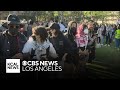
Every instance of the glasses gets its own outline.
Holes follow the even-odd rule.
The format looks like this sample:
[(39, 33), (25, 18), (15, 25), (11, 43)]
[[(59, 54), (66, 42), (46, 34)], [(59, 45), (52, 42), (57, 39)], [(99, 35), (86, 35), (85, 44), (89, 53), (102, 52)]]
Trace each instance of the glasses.
[(18, 25), (9, 25), (9, 28), (14, 28), (19, 29), (21, 27)]

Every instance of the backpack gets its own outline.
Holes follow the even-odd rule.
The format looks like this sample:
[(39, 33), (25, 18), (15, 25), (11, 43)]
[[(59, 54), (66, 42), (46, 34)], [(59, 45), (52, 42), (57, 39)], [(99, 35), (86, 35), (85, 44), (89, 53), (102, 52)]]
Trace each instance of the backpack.
[[(51, 58), (49, 54), (50, 46), (49, 44), (49, 46), (46, 50), (46, 54), (39, 55), (41, 56), (40, 58), (42, 58), (39, 60), (44, 60), (46, 59), (42, 57), (42, 56), (46, 55), (46, 58), (49, 60), (51, 60)], [(31, 56), (29, 57), (33, 58), (35, 55), (35, 50), (32, 49), (31, 52)], [(33, 40), (36, 40), (35, 36), (32, 36)]]

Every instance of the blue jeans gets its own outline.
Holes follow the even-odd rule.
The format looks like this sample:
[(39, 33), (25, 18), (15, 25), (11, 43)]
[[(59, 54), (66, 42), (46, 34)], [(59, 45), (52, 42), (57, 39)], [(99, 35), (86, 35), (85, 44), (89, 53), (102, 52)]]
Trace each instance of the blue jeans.
[(109, 44), (109, 46), (111, 42), (111, 38), (109, 33), (106, 37), (106, 44)]
[(105, 36), (101, 36), (101, 44), (104, 44), (105, 38)]
[(116, 39), (115, 37), (115, 43), (117, 48), (119, 48), (120, 46), (120, 39)]

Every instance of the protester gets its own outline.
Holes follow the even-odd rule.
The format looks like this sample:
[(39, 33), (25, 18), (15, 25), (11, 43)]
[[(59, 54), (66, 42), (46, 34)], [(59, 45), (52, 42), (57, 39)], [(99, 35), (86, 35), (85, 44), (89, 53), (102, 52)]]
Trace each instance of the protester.
[(100, 28), (102, 33), (101, 38), (101, 45), (103, 46), (105, 42), (106, 30), (106, 26), (105, 25), (101, 25), (101, 27)]
[[(58, 78), (64, 78), (64, 74), (68, 72), (67, 70), (65, 73), (64, 69), (65, 71), (65, 67), (70, 66), (70, 67), (73, 66), (73, 65), (76, 61), (72, 59), (68, 59), (71, 55), (72, 57), (71, 52), (71, 45), (70, 41), (66, 38), (60, 30), (60, 28), (59, 24), (55, 23), (53, 23), (50, 27), (51, 30), (50, 30), (52, 34), (52, 38), (51, 36), (50, 40), (55, 48), (55, 49), (57, 53), (59, 58), (58, 57), (59, 64), (63, 67), (63, 71), (58, 73), (56, 76)], [(72, 74), (72, 69), (71, 72), (69, 72), (70, 77)], [(67, 65), (64, 64), (67, 63)]]
[(115, 44), (118, 51), (120, 50), (120, 25), (118, 25), (117, 30), (115, 32)]
[(70, 21), (68, 24), (68, 35), (67, 35), (69, 40), (72, 42), (76, 41), (75, 40), (75, 35), (77, 31), (77, 23), (74, 21)]
[(88, 38), (88, 44), (89, 56), (88, 63), (92, 63), (92, 62), (95, 58), (95, 49), (96, 51), (95, 46), (95, 41), (97, 37), (95, 33), (94, 32), (93, 22), (89, 22), (88, 25), (88, 31), (89, 29)]
[(27, 38), (29, 38), (32, 34), (32, 26), (34, 22), (32, 21), (30, 21), (27, 28)]
[(112, 38), (112, 31), (113, 29), (111, 25), (107, 25), (109, 26), (106, 26), (106, 45), (105, 46), (107, 46), (107, 45), (110, 46)]
[[(88, 43), (88, 36), (86, 36), (88, 34), (88, 32), (86, 32), (86, 34), (85, 33), (84, 30), (86, 30), (87, 29), (87, 25), (83, 24), (81, 29), (81, 25), (79, 27), (77, 31), (77, 34), (76, 34), (76, 43), (77, 43), (77, 47), (80, 47), (81, 48), (81, 47), (87, 48), (87, 43)], [(88, 30), (87, 31), (88, 31)]]
[(20, 23), (21, 22), (17, 21), (16, 17), (11, 17), (10, 20), (12, 20), (8, 22), (8, 29), (5, 31), (1, 33), (0, 34), (0, 71), (1, 69), (0, 73), (4, 74), (2, 76), (2, 78), (10, 79), (15, 77), (19, 77), (20, 75), (17, 76), (12, 74), (10, 75), (6, 74), (5, 70), (7, 69), (5, 69), (6, 61), (5, 63), (6, 59), (18, 59), (23, 60), (22, 50), (24, 45), (26, 42), (26, 38), (20, 33), (19, 32)]
[(88, 29), (87, 25), (83, 24), (79, 26), (77, 30), (75, 41), (76, 41), (79, 52), (79, 60), (80, 58), (79, 63), (80, 63), (79, 66), (80, 66), (79, 69), (80, 71), (79, 72), (84, 75), (86, 71), (86, 68), (85, 68), (87, 60), (88, 60), (89, 56), (87, 45), (88, 45)]
[(66, 29), (63, 23), (64, 22), (60, 22), (59, 24), (60, 26), (60, 30), (63, 34), (64, 33)]
[[(27, 57), (30, 57), (30, 60), (34, 59), (38, 60), (42, 60), (43, 58), (47, 60), (49, 60), (48, 56), (47, 55), (47, 49), (49, 49), (49, 54), (48, 52), (49, 56), (51, 56), (53, 58), (57, 58), (57, 55), (55, 50), (53, 46), (49, 41), (47, 38), (48, 36), (48, 34), (45, 28), (44, 27), (40, 27), (38, 26), (34, 28), (34, 33), (29, 39), (26, 43), (24, 47), (22, 52), (25, 54), (27, 54)], [(32, 53), (33, 52), (35, 53)]]

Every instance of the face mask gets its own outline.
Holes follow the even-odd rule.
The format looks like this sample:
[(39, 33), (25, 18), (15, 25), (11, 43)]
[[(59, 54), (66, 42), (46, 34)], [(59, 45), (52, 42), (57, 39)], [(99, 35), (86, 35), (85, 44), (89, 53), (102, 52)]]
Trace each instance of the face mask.
[(75, 34), (77, 29), (76, 27), (72, 27), (71, 29), (73, 34)]
[(72, 27), (71, 30), (76, 31), (76, 27)]
[(94, 27), (92, 23), (90, 23), (89, 25), (88, 23), (88, 28), (89, 30), (93, 30)]
[(41, 39), (40, 36), (36, 35), (35, 38), (36, 36), (36, 41), (39, 43), (41, 43)]
[(17, 34), (19, 29), (19, 25), (9, 25), (9, 33), (13, 35), (16, 35)]
[(18, 29), (14, 28), (10, 29), (9, 30), (10, 34), (15, 35), (17, 35), (18, 31)]

